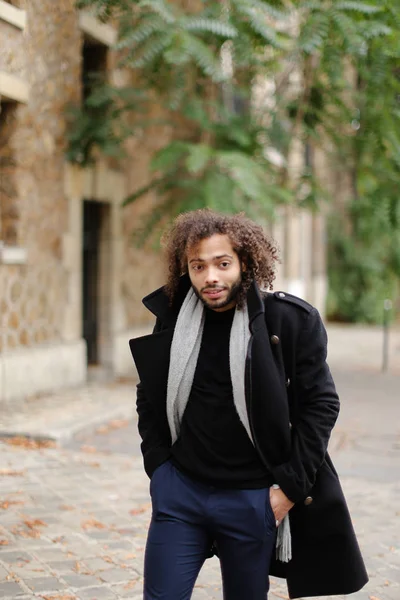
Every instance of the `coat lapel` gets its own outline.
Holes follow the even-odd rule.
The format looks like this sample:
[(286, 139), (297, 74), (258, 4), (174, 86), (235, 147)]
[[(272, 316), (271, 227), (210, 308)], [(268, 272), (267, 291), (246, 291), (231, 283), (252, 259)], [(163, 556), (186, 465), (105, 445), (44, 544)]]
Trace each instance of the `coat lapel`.
[(162, 329), (156, 333), (132, 339), (129, 342), (132, 355), (141, 381), (148, 397), (164, 414), (165, 408), (171, 345), (176, 321), (180, 307), (190, 287), (190, 281), (188, 276), (183, 276), (180, 281), (176, 300), (171, 307), (163, 286), (143, 299), (143, 303), (157, 318), (162, 325)]
[(166, 293), (164, 286), (159, 288), (147, 296), (143, 298), (142, 302), (146, 308), (156, 316), (162, 323), (164, 328), (174, 327), (182, 304), (191, 286), (190, 280), (188, 275), (184, 275), (180, 279), (176, 297), (172, 305), (170, 303)]
[(169, 328), (153, 334), (131, 339), (129, 343), (131, 351), (139, 376), (140, 381), (143, 385), (147, 396), (162, 414), (165, 412), (165, 407), (170, 356), (170, 351), (173, 334), (173, 328)]
[(265, 311), (265, 303), (257, 286), (253, 283), (249, 290), (247, 299), (251, 332), (251, 336), (246, 364), (246, 398), (248, 414), (251, 421), (257, 448), (267, 466), (278, 464), (290, 455), (290, 437), (289, 410), (285, 382), (283, 362), (281, 352), (276, 350), (276, 345), (271, 343), (271, 335), (268, 329)]

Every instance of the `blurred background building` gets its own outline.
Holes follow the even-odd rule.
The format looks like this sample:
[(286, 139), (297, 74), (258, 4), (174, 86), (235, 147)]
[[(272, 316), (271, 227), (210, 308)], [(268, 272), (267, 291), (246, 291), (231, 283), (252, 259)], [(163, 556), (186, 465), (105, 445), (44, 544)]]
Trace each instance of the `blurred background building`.
[[(99, 157), (90, 167), (80, 168), (67, 162), (65, 156), (66, 108), (84, 98), (89, 73), (105, 73), (111, 81), (117, 82), (125, 76), (116, 66), (116, 58), (112, 49), (117, 33), (112, 25), (101, 23), (88, 13), (76, 11), (73, 0), (0, 0), (0, 319), (0, 399), (7, 401), (85, 382), (89, 374), (121, 376), (132, 372), (132, 362), (128, 347), (129, 338), (149, 330), (152, 318), (141, 305), (141, 297), (163, 283), (165, 274), (159, 254), (151, 249), (139, 250), (132, 245), (131, 235), (151, 197), (122, 209), (121, 203), (128, 193), (146, 183), (150, 157), (168, 136), (168, 129), (154, 128), (154, 135), (139, 136), (129, 144), (129, 160), (120, 161)], [(281, 248), (282, 262), (275, 287), (303, 297), (315, 305), (324, 313), (326, 293), (325, 240), (325, 220), (323, 214), (286, 206), (280, 209), (279, 220), (269, 229)], [(293, 166), (308, 158), (300, 146), (292, 158)]]

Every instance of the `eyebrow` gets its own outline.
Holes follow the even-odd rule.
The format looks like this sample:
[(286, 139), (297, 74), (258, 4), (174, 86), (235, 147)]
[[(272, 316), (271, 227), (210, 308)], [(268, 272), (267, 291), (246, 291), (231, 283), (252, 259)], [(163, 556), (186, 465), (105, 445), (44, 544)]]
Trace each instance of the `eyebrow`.
[[(224, 255), (219, 255), (212, 257), (211, 261), (219, 260), (223, 258), (228, 258), (233, 259), (233, 256), (232, 256), (228, 254), (222, 254)], [(194, 258), (189, 261), (189, 264), (195, 262), (207, 262), (203, 259), (199, 258)]]

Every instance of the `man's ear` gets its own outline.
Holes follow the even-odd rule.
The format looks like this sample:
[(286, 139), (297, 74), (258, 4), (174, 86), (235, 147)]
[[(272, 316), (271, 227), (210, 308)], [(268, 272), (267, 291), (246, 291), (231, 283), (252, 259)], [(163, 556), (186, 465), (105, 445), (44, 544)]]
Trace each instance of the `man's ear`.
[(241, 263), (241, 268), (242, 272), (246, 272), (247, 270), (247, 266), (245, 262), (245, 261), (242, 260)]

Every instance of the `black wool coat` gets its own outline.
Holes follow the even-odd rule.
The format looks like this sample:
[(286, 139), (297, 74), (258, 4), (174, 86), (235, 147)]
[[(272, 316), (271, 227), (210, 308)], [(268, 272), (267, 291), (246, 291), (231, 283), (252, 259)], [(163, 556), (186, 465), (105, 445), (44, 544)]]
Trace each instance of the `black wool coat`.
[[(245, 367), (245, 387), (247, 410), (256, 448), (264, 463), (284, 492), (295, 504), (289, 513), (292, 536), (292, 560), (287, 564), (273, 558), (270, 570), (271, 575), (286, 578), (290, 597), (350, 594), (364, 586), (368, 578), (338, 477), (327, 451), (328, 441), (339, 411), (339, 401), (326, 360), (327, 348), (326, 332), (317, 310), (301, 299), (283, 292), (263, 293), (253, 282), (247, 296), (251, 335)], [(131, 351), (140, 377), (137, 393), (137, 407), (145, 470), (150, 477), (156, 468), (170, 456), (171, 439), (166, 414), (166, 394), (171, 341), (179, 309), (190, 285), (188, 276), (181, 278), (179, 295), (171, 308), (162, 287), (143, 299), (144, 304), (157, 318), (153, 334), (130, 340)]]

